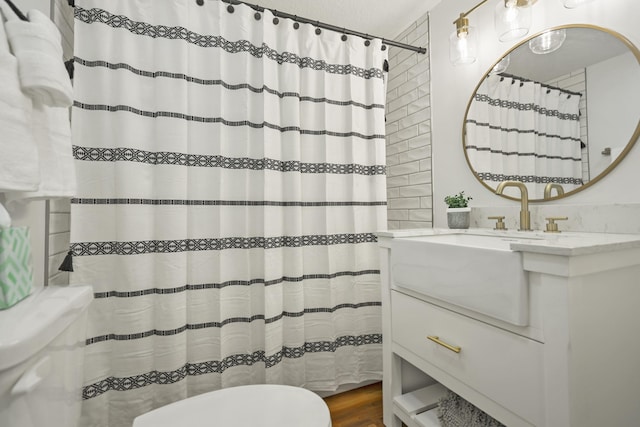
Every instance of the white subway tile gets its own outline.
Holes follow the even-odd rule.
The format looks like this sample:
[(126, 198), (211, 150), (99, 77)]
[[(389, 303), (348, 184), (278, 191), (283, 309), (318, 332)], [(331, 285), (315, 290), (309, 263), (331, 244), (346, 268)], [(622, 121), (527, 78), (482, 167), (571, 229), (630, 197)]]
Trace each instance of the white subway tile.
[[(426, 157), (430, 157), (431, 153), (431, 149), (430, 145), (431, 141), (431, 137), (430, 133), (426, 134), (423, 133), (412, 139), (408, 140), (408, 146), (409, 150), (421, 147), (428, 147), (428, 152)], [(419, 134), (421, 125), (418, 125)]]
[(408, 69), (407, 76), (408, 79), (412, 79), (416, 77), (421, 74), (429, 71), (429, 61), (419, 61), (416, 65)]
[(420, 161), (420, 167), (419, 165), (420, 171), (431, 171), (432, 169), (432, 159), (430, 158), (425, 158), (421, 160)]
[(420, 185), (415, 185), (404, 187), (398, 188), (399, 192), (399, 197), (425, 197), (431, 195), (431, 189), (430, 185), (426, 184), (418, 184)]
[(425, 122), (419, 124), (419, 129), (418, 127), (419, 133), (419, 135), (429, 134), (430, 137), (431, 131), (431, 125), (430, 116), (428, 121), (427, 119)]
[(393, 154), (391, 155), (387, 155), (386, 160), (387, 167), (388, 166), (396, 165), (400, 163), (399, 156), (398, 154)]
[(409, 184), (411, 185), (418, 184), (431, 183), (431, 172), (429, 171), (427, 172), (421, 172), (415, 173), (409, 176)]
[(405, 221), (409, 219), (409, 210), (403, 209), (388, 209), (387, 214), (388, 220)]
[(413, 174), (419, 172), (419, 161), (415, 161), (413, 162), (407, 163), (391, 166), (387, 168), (387, 173), (389, 177), (392, 177), (402, 175), (408, 175)]
[(400, 221), (388, 221), (387, 226), (389, 231), (390, 230), (396, 230), (400, 229)]
[(50, 212), (55, 213), (66, 213), (70, 212), (70, 199), (53, 199), (49, 201), (49, 208)]
[(414, 209), (419, 208), (420, 204), (420, 199), (416, 197), (412, 198), (388, 199), (388, 210), (399, 209)]
[(401, 106), (405, 106), (410, 104), (418, 99), (418, 90), (413, 90), (399, 97), (388, 103), (387, 111), (391, 112), (401, 107)]
[(387, 123), (391, 123), (399, 120), (407, 116), (407, 110), (406, 106), (404, 106), (392, 112), (388, 113), (387, 113), (386, 117)]
[(403, 61), (395, 65), (393, 69), (390, 68), (389, 75), (395, 77), (395, 76), (405, 72), (416, 65), (418, 61), (417, 56), (410, 56)]
[(394, 77), (390, 79), (387, 84), (387, 90), (392, 90), (398, 87), (407, 82), (407, 72), (403, 72), (401, 73), (397, 73), (392, 76)]
[(411, 221), (425, 221), (432, 222), (433, 218), (432, 211), (431, 209), (413, 209), (409, 211), (409, 218), (407, 218)]
[(70, 232), (70, 213), (50, 213), (49, 218), (49, 232), (53, 234), (53, 233)]
[(418, 126), (404, 127), (400, 127), (400, 130), (396, 133), (392, 134), (389, 138), (389, 144), (394, 144), (401, 141), (408, 140), (417, 136), (418, 134)]
[(410, 115), (414, 113), (425, 109), (429, 107), (430, 105), (430, 98), (428, 97), (421, 97), (410, 103), (407, 107), (407, 113)]
[(386, 154), (389, 155), (396, 154), (400, 152), (406, 151), (408, 148), (408, 143), (406, 140), (395, 144), (387, 144), (386, 149)]
[(432, 222), (428, 221), (408, 221), (406, 222), (402, 222), (401, 225), (401, 229), (407, 229), (426, 228), (432, 228)]
[(62, 252), (66, 253), (69, 249), (70, 233), (65, 233), (49, 234), (49, 254), (54, 255)]
[[(423, 208), (432, 209), (433, 205), (433, 201), (432, 194), (431, 195), (423, 197), (420, 198), (420, 207)], [(431, 188), (429, 185), (429, 189), (431, 192)]]
[(387, 91), (387, 104), (388, 104), (390, 100), (396, 99), (398, 96), (397, 87), (396, 89), (390, 90)]
[(413, 126), (430, 119), (431, 113), (430, 108), (425, 108), (425, 109), (415, 112), (401, 119), (399, 125), (400, 129), (407, 127)]
[(406, 163), (412, 161), (417, 161), (415, 160), (421, 161), (425, 159), (429, 154), (430, 150), (428, 146), (427, 146), (417, 148), (408, 150), (405, 152), (399, 153), (398, 158), (399, 163)]
[(403, 176), (397, 176), (391, 177), (387, 176), (387, 188), (389, 188), (400, 187), (409, 185), (409, 176), (405, 175)]

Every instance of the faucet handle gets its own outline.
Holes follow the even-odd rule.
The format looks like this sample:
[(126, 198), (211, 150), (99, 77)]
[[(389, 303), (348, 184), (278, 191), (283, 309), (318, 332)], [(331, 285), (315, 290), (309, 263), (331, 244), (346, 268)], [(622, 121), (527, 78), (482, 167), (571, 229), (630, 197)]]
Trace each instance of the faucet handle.
[(495, 225), (494, 230), (505, 230), (507, 229), (504, 222), (503, 221), (505, 217), (506, 216), (489, 216), (488, 219), (498, 220), (497, 221)]
[(544, 218), (549, 222), (546, 224), (546, 228), (545, 232), (558, 233), (561, 231), (558, 228), (558, 224), (554, 222), (557, 221), (562, 220), (566, 220), (569, 218), (565, 216), (566, 217), (550, 217)]

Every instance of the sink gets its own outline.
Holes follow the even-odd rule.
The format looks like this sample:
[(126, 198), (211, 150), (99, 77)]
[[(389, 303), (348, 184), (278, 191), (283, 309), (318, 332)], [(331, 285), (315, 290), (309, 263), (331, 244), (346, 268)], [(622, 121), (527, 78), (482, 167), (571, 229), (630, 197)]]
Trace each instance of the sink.
[(393, 239), (391, 254), (391, 276), (393, 285), (397, 288), (402, 288), (504, 321), (515, 325), (526, 326), (529, 320), (528, 305), (528, 276), (522, 266), (522, 253), (511, 249), (511, 243), (543, 239), (533, 236), (485, 235), (462, 233), (452, 233)]

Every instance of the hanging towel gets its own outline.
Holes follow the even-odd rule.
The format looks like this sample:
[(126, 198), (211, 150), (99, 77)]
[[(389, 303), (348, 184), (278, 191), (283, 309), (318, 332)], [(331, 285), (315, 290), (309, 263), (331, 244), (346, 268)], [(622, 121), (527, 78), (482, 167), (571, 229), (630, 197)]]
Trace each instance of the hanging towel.
[(73, 93), (71, 83), (63, 61), (63, 56), (60, 32), (52, 21), (45, 15), (37, 10), (30, 10), (27, 14), (29, 21), (21, 21), (14, 15), (15, 19), (9, 19), (5, 26), (11, 50), (18, 60), (18, 67), (21, 86), (24, 92), (34, 100), (53, 107), (68, 107), (72, 105), (73, 99)]
[(70, 198), (74, 196), (76, 191), (76, 178), (72, 150), (70, 125), (68, 108), (49, 107), (37, 102), (33, 105), (32, 128), (38, 150), (39, 166), (41, 179), (38, 191), (28, 192), (6, 192), (7, 205), (10, 206), (17, 201), (27, 202), (33, 200), (56, 198)]
[[(11, 54), (5, 31), (6, 18), (5, 9), (0, 7), (0, 193), (7, 190), (28, 191), (37, 190), (40, 180), (37, 148), (31, 131), (30, 124), (32, 112), (32, 100), (21, 92), (18, 74), (18, 66), (16, 58)], [(0, 2), (0, 6), (6, 5), (4, 2)]]

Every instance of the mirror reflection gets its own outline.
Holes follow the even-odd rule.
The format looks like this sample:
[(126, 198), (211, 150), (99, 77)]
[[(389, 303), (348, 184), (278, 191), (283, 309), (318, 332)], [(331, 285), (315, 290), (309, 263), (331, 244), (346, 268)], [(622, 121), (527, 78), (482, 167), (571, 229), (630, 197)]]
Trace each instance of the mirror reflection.
[(463, 143), (467, 160), (476, 177), (493, 192), (500, 182), (509, 180), (524, 182), (533, 201), (567, 196), (593, 184), (613, 169), (634, 143), (640, 130), (640, 52), (629, 42), (617, 33), (591, 26), (565, 26), (550, 30), (523, 42), (498, 61), (479, 84), (470, 101), (465, 118)]

